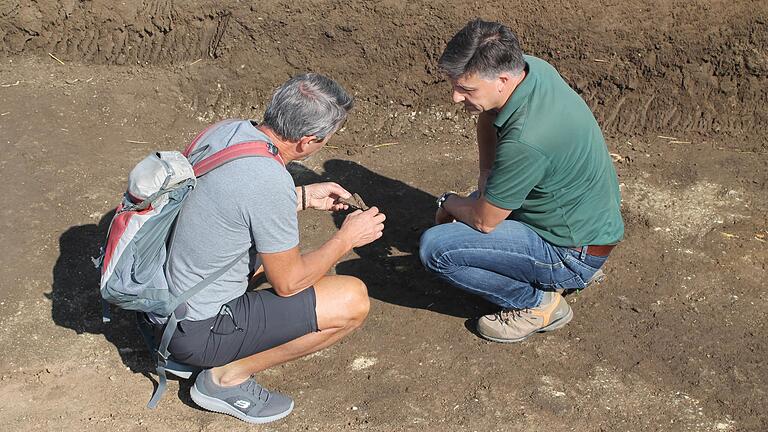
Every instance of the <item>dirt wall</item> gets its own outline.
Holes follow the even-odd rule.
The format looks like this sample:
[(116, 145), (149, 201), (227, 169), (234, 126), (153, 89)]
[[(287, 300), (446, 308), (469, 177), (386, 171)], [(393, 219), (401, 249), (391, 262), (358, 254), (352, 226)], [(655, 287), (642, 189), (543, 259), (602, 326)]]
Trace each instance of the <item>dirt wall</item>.
[(314, 2), (266, 1), (251, 5), (235, 2), (151, 0), (118, 3), (102, 0), (82, 2), (42, 0), (22, 3), (6, 2), (0, 7), (1, 39), (0, 54), (52, 54), (67, 62), (91, 64), (184, 66), (202, 60), (220, 65), (222, 72), (213, 76), (189, 76), (183, 92), (199, 106), (248, 112), (252, 104), (286, 76), (311, 69), (342, 78), (363, 99), (377, 102), (385, 109), (390, 99), (400, 106), (421, 108), (445, 97), (445, 88), (435, 62), (446, 41), (469, 17), (478, 16), (507, 23), (519, 34), (524, 50), (553, 62), (571, 84), (583, 95), (608, 133), (641, 134), (650, 130), (678, 134), (719, 134), (725, 146), (753, 150), (766, 150), (766, 137), (746, 139), (744, 132), (758, 129), (768, 121), (768, 53), (768, 9), (762, 1), (721, 2), (609, 1), (488, 2), (478, 6), (459, 1), (445, 1), (438, 5), (425, 1), (342, 1)]

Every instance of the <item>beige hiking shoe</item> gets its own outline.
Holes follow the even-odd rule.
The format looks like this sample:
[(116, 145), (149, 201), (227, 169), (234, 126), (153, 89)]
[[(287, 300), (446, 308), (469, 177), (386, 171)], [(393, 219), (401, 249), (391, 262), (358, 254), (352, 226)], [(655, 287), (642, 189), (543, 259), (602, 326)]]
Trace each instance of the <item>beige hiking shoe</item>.
[(573, 313), (570, 307), (559, 293), (551, 291), (546, 291), (543, 296), (540, 306), (528, 309), (521, 309), (503, 310), (495, 314), (482, 316), (477, 322), (477, 331), (485, 338), (492, 341), (504, 343), (509, 343), (522, 341), (535, 333), (556, 330), (566, 325), (573, 318)]

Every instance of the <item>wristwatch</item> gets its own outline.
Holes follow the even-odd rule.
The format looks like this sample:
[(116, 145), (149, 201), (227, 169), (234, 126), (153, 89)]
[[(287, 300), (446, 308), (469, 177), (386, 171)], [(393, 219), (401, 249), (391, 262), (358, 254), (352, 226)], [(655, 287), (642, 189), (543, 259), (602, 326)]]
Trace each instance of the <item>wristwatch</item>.
[(436, 203), (438, 208), (442, 208), (444, 203), (449, 196), (454, 195), (458, 195), (454, 192), (450, 191), (444, 193), (437, 199)]

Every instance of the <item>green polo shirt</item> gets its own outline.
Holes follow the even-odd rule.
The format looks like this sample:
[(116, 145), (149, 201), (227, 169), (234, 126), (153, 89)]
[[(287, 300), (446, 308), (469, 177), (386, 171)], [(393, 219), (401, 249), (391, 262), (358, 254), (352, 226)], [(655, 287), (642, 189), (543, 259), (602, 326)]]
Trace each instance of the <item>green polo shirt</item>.
[(620, 195), (617, 176), (598, 123), (587, 105), (550, 64), (536, 57), (525, 56), (527, 74), (498, 114), (494, 123), (497, 130), (497, 144), (495, 161), (486, 186), (485, 197), (493, 205), (513, 211), (510, 218), (528, 225), (547, 241), (558, 246), (574, 246), (615, 244), (623, 238), (624, 226), (620, 211)]

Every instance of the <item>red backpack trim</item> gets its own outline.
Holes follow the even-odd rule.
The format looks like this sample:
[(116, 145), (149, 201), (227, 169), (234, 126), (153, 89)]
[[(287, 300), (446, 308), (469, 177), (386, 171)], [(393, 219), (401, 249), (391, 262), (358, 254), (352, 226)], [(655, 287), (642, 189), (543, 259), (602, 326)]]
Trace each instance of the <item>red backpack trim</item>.
[(281, 163), (285, 167), (285, 162), (277, 152), (276, 147), (264, 141), (254, 141), (239, 143), (225, 148), (200, 161), (193, 166), (195, 176), (199, 177), (224, 164), (230, 161), (241, 158), (255, 156), (267, 157), (275, 160)]

